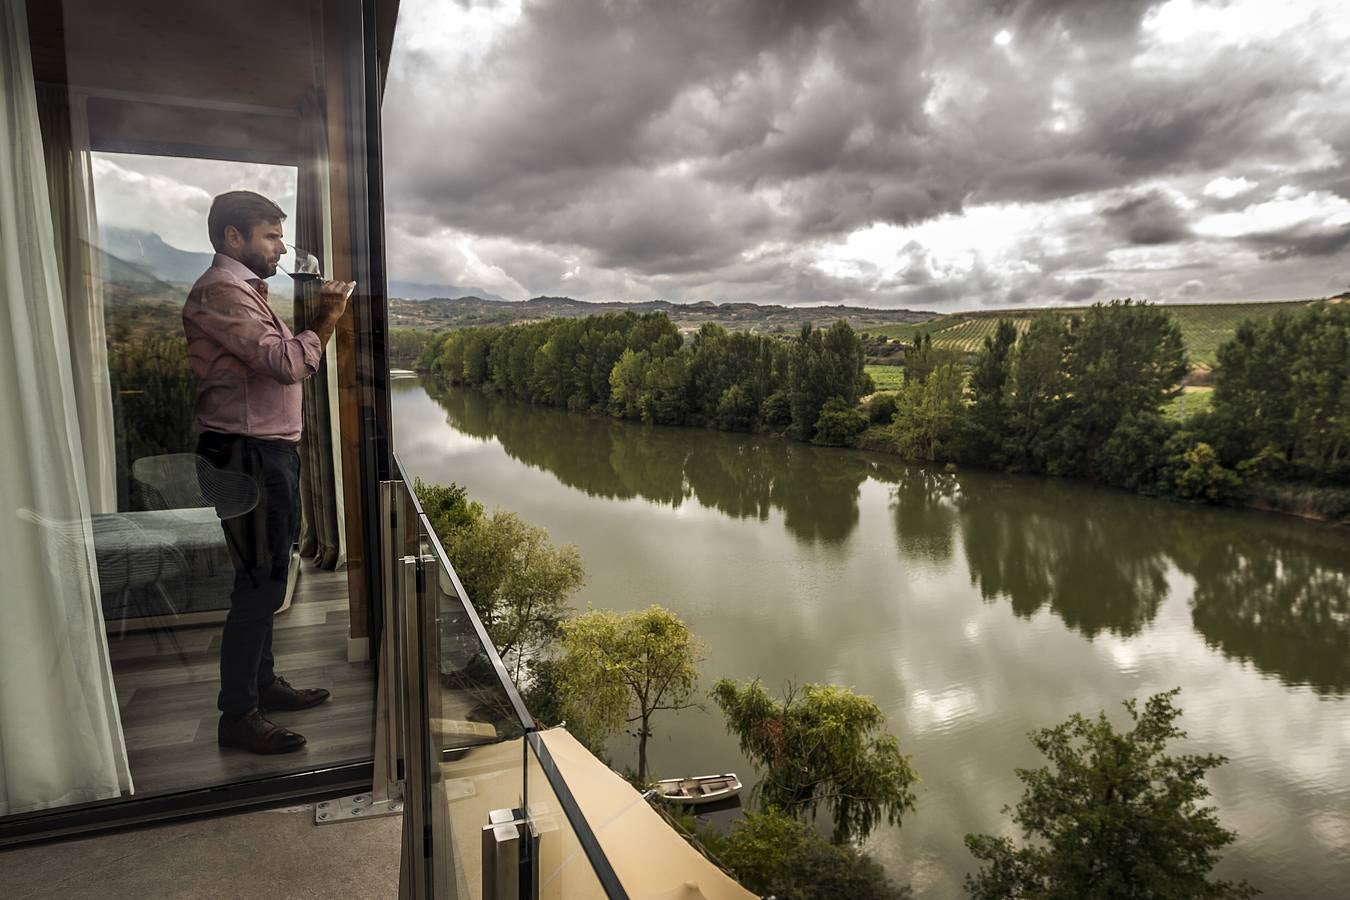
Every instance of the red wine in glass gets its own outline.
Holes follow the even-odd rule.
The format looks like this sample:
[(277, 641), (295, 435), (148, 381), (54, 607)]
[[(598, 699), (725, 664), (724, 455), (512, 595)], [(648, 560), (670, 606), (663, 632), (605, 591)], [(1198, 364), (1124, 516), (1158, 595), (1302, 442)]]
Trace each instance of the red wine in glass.
[(322, 280), (323, 278), (317, 258), (300, 247), (290, 245), (293, 257), (288, 268), (287, 273), (297, 284), (312, 283)]

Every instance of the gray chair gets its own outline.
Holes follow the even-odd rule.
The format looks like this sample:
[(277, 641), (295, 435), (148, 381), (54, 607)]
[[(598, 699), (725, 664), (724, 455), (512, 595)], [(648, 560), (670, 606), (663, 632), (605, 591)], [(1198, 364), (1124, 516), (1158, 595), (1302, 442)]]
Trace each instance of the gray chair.
[(204, 612), (228, 608), (227, 596), (234, 573), (225, 533), (219, 521), (249, 513), (257, 506), (260, 496), (258, 484), (248, 474), (215, 468), (207, 459), (189, 452), (140, 457), (130, 466), (133, 482), (143, 510), (124, 514), (146, 531), (174, 544), (188, 563), (179, 604), (183, 611)]
[(133, 462), (131, 472), (145, 509), (160, 510), (214, 507), (219, 518), (232, 518), (250, 512), (259, 502), (259, 489), (254, 479), (243, 473), (218, 469), (203, 457), (191, 452), (141, 457)]

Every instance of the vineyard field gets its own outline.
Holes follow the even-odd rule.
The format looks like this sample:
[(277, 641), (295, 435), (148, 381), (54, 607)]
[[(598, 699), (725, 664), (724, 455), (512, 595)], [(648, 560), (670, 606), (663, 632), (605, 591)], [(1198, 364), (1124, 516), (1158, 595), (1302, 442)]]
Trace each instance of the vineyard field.
[[(1215, 365), (1218, 346), (1233, 336), (1239, 323), (1248, 319), (1266, 319), (1281, 311), (1293, 312), (1314, 301), (1271, 301), (1261, 302), (1199, 304), (1166, 304), (1164, 308), (1172, 315), (1182, 330), (1192, 364), (1211, 368)], [(868, 330), (895, 339), (909, 341), (919, 334), (931, 335), (933, 348), (973, 353), (979, 350), (985, 337), (993, 335), (1000, 317), (1013, 320), (1020, 334), (1025, 332), (1034, 317), (1042, 315), (1066, 315), (1082, 312), (1084, 308), (1057, 308), (1040, 310), (1019, 310), (959, 313), (941, 316), (924, 323), (887, 326)]]

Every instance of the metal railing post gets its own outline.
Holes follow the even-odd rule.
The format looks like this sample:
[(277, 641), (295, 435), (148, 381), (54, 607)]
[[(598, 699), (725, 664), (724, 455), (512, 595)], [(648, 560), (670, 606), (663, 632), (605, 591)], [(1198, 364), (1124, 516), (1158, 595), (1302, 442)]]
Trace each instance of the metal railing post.
[(400, 774), (402, 755), (398, 673), (402, 671), (397, 636), (399, 584), (402, 574), (397, 561), (407, 523), (401, 513), (400, 492), (406, 489), (402, 481), (383, 481), (379, 484), (381, 548), (385, 565), (381, 599), (383, 620), (377, 666), (375, 726), (372, 783), (371, 792), (346, 796), (315, 804), (315, 824), (329, 824), (401, 814), (404, 808), (405, 793)]
[(404, 733), (404, 768), (406, 801), (404, 807), (403, 852), (406, 860), (402, 874), (408, 878), (407, 886), (400, 884), (400, 895), (417, 900), (431, 899), (435, 881), (432, 875), (434, 860), (429, 803), (431, 798), (429, 765), (431, 740), (425, 677), (425, 633), (423, 623), (426, 594), (423, 562), (415, 556), (405, 556), (400, 560), (399, 619), (397, 626), (400, 662), (399, 677), (406, 729)]

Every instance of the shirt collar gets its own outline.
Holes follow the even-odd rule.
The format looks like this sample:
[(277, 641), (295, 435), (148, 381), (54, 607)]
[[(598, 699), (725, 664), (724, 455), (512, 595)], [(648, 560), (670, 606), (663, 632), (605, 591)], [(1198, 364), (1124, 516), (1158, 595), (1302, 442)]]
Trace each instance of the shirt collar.
[(216, 253), (213, 258), (212, 266), (221, 269), (245, 283), (260, 280), (259, 276), (241, 262), (222, 253)]

